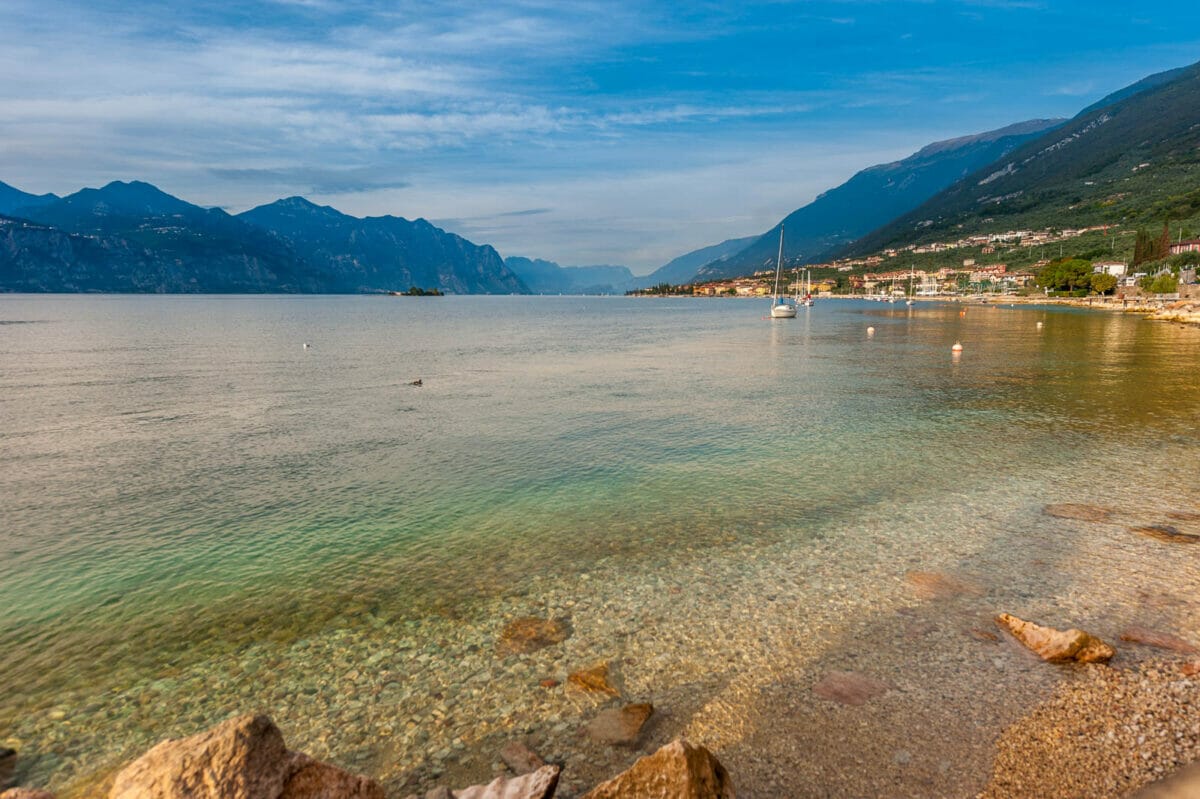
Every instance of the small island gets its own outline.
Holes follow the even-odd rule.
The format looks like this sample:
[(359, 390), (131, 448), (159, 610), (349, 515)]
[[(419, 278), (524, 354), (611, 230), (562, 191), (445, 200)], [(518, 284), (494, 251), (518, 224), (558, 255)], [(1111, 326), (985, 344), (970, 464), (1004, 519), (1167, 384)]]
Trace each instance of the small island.
[(417, 296), (421, 297), (428, 296), (444, 296), (444, 294), (439, 288), (426, 289), (415, 286), (411, 286), (408, 290), (403, 292), (397, 291), (389, 291), (390, 296)]

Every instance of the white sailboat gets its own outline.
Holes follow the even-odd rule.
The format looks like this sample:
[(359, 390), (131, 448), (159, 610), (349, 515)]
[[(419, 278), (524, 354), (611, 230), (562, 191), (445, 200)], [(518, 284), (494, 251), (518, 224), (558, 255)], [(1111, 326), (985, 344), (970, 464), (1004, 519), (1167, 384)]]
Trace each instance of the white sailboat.
[(780, 238), (774, 289), (770, 314), (771, 318), (795, 318), (797, 311), (796, 306), (786, 301), (779, 293), (779, 287), (782, 265), (782, 257), (784, 238), (784, 230), (781, 224)]
[(908, 289), (908, 295), (906, 299), (906, 305), (910, 306), (914, 305), (913, 282), (914, 272), (912, 267), (910, 267), (910, 273)]
[(811, 270), (807, 269), (805, 271), (805, 295), (803, 301), (803, 305), (807, 307), (812, 307), (814, 303), (811, 286)]

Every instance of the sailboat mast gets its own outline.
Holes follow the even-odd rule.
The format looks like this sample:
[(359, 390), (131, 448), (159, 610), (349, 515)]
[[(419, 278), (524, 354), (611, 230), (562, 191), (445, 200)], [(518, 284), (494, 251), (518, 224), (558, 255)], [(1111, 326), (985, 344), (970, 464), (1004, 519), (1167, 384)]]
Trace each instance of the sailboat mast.
[(779, 281), (782, 264), (782, 257), (784, 238), (784, 226), (781, 224), (779, 247), (777, 259), (777, 270), (774, 291), (774, 297), (778, 299), (779, 293)]

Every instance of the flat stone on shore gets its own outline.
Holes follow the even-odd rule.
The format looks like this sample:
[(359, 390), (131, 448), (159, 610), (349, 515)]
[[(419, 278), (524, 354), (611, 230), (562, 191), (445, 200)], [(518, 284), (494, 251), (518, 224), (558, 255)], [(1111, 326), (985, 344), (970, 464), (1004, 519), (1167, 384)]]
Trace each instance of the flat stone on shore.
[(872, 699), (881, 696), (887, 692), (889, 688), (887, 684), (860, 673), (849, 671), (830, 672), (814, 686), (813, 691), (819, 698), (847, 705), (860, 706)]
[(613, 708), (602, 711), (586, 726), (586, 732), (593, 741), (614, 745), (631, 745), (636, 743), (646, 723), (654, 712), (653, 704), (647, 703), (635, 703), (619, 708)]
[(1132, 626), (1123, 631), (1120, 635), (1120, 640), (1188, 654), (1200, 653), (1200, 648), (1181, 638), (1172, 634), (1158, 631), (1139, 626)]
[(521, 741), (513, 740), (505, 744), (501, 749), (499, 755), (502, 761), (517, 775), (521, 775), (533, 772), (547, 765), (543, 758), (527, 746)]
[(959, 596), (970, 595), (977, 595), (982, 592), (978, 585), (963, 579), (937, 572), (911, 571), (906, 574), (906, 580), (912, 588), (913, 592), (918, 598), (932, 600), (947, 599)]
[(1135, 533), (1168, 543), (1180, 543), (1189, 544), (1200, 543), (1200, 535), (1182, 532), (1172, 525), (1146, 525), (1129, 528)]
[(573, 672), (568, 677), (568, 685), (583, 692), (604, 694), (615, 697), (620, 695), (620, 691), (610, 682), (608, 662), (604, 662), (591, 667)]
[(1108, 520), (1114, 512), (1110, 509), (1093, 505), (1078, 503), (1058, 503), (1046, 505), (1042, 510), (1045, 514), (1053, 517), (1093, 522), (1102, 522)]
[(571, 629), (564, 619), (549, 619), (537, 617), (524, 617), (515, 620), (506, 625), (502, 631), (496, 645), (496, 653), (502, 655), (525, 654), (560, 643), (570, 637)]

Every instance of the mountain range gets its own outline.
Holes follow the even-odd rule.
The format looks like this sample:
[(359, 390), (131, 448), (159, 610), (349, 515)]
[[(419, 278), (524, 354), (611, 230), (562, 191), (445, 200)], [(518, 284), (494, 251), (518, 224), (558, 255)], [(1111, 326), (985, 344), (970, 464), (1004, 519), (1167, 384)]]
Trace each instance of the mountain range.
[(701, 248), (677, 257), (646, 276), (638, 279), (638, 288), (643, 288), (664, 283), (675, 285), (687, 283), (697, 274), (701, 267), (720, 264), (730, 259), (755, 242), (760, 237), (751, 236), (726, 240), (718, 244)]
[(0, 286), (9, 291), (94, 291), (239, 293), (272, 291), (291, 292), (319, 292), (324, 285), (320, 275), (283, 241), (220, 210), (202, 208), (177, 199), (148, 184), (113, 182), (100, 189), (85, 189), (66, 197), (14, 208), (11, 218), (0, 218)]
[(552, 261), (519, 257), (506, 257), (505, 262), (529, 287), (533, 293), (619, 294), (629, 290), (640, 289), (664, 283), (675, 285), (688, 283), (704, 265), (722, 261), (751, 244), (757, 236), (729, 240), (689, 252), (675, 258), (647, 275), (636, 276), (625, 266), (600, 265), (596, 266), (562, 266)]
[(1200, 64), (1151, 76), (1087, 108), (1067, 123), (1029, 141), (997, 161), (974, 171), (917, 207), (835, 253), (840, 256), (853, 256), (909, 244), (958, 237), (962, 233), (1107, 225), (1160, 225), (1167, 220), (1188, 220), (1200, 214), (1200, 68)]
[[(0, 291), (221, 292), (383, 292), (417, 287), (455, 293), (612, 293), (664, 283), (676, 284), (748, 274), (773, 265), (780, 225), (761, 235), (730, 240), (679, 256), (646, 276), (636, 277), (624, 266), (564, 266), (539, 258), (503, 257), (491, 246), (476, 244), (424, 221), (392, 216), (357, 218), (299, 197), (286, 198), (235, 215), (185, 202), (145, 182), (116, 182), (64, 196), (29, 194), (0, 182)], [(783, 218), (788, 261), (809, 263), (984, 232), (1121, 224), (1127, 228), (1170, 220), (1200, 220), (1200, 63), (1147, 77), (1084, 109), (1072, 120), (1032, 120), (985, 133), (936, 142), (899, 161), (870, 167)]]
[(17, 208), (31, 208), (50, 203), (60, 199), (57, 195), (52, 194), (36, 195), (21, 191), (0, 181), (0, 215), (12, 214)]
[(393, 216), (357, 218), (298, 197), (290, 197), (240, 213), (236, 219), (265, 230), (294, 249), (310, 265), (327, 279), (327, 292), (368, 293), (412, 287), (435, 288), (452, 293), (526, 293), (528, 289), (491, 246), (481, 246), (442, 230), (423, 219), (412, 221)]
[(517, 275), (534, 294), (621, 294), (636, 286), (637, 280), (628, 267), (609, 265), (575, 266), (562, 266), (552, 261), (514, 256), (503, 259), (505, 265)]
[(359, 219), (299, 198), (286, 199), (233, 216), (222, 210), (202, 208), (172, 196), (145, 182), (113, 182), (99, 189), (85, 189), (63, 198), (29, 195), (2, 184), (0, 195), (11, 208), (0, 220), (0, 291), (60, 291), (249, 293), (272, 292), (336, 293), (405, 290), (412, 286), (462, 293), (527, 293), (527, 287), (507, 268), (494, 248), (474, 244), (419, 219), (415, 221), (389, 216)]
[(1036, 136), (1061, 124), (1063, 120), (1038, 119), (1012, 125), (996, 130), (934, 143), (899, 161), (869, 167), (785, 217), (781, 222), (736, 253), (703, 266), (694, 273), (697, 279), (723, 279), (773, 267), (778, 251), (780, 225), (784, 226), (784, 255), (787, 260), (814, 263), (824, 260), (829, 254), (914, 208), (966, 175), (1003, 157)]

